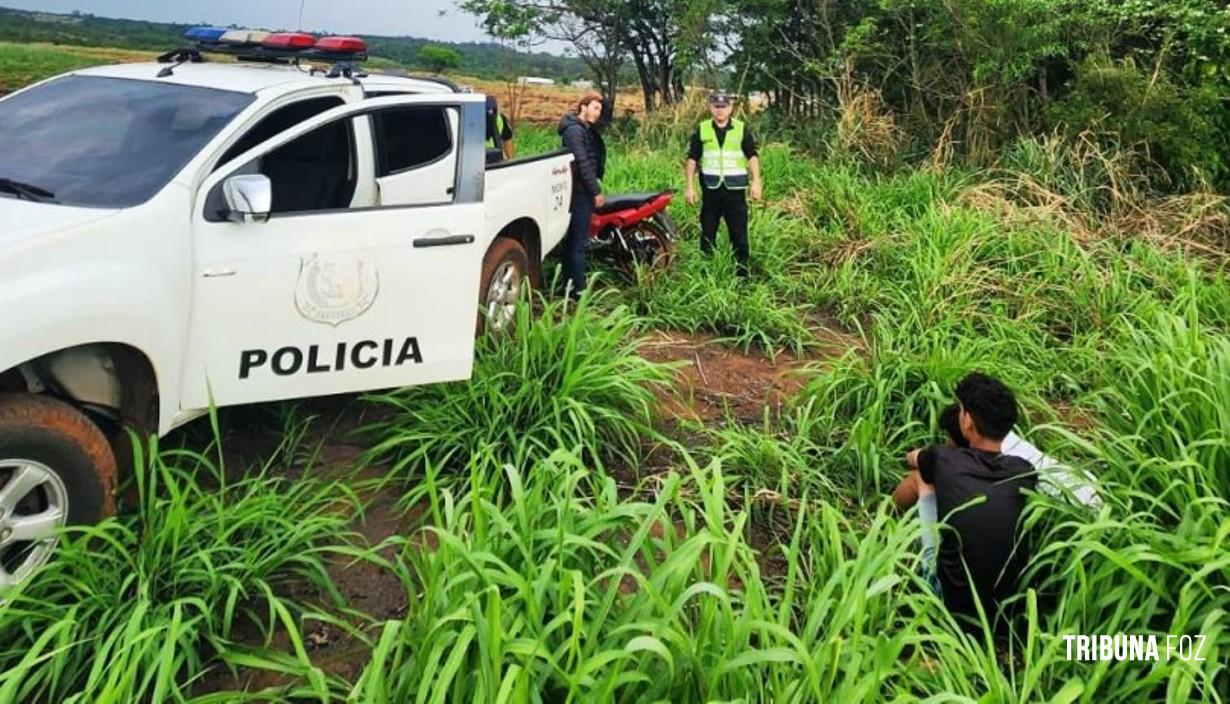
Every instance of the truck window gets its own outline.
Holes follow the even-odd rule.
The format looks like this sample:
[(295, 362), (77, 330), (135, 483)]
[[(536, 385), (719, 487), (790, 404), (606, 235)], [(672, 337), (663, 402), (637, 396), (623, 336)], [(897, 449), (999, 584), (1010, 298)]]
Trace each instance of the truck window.
[(217, 163), (215, 169), (227, 163), (236, 157), (263, 142), (317, 115), (344, 104), (343, 100), (336, 96), (326, 96), (298, 101), (275, 110), (263, 118), (242, 136), (240, 140), (230, 147)]
[(352, 201), (357, 181), (353, 128), (351, 119), (342, 119), (327, 124), (307, 133), (267, 154), (259, 160), (259, 172), (269, 177), (272, 183), (272, 214), (283, 214), (348, 208)]
[(452, 129), (446, 108), (437, 106), (413, 106), (379, 111), (372, 115), (377, 147), (377, 176), (382, 177), (399, 173), (431, 164), (451, 154), (453, 150), (453, 140)]
[(212, 139), (255, 99), (251, 94), (157, 82), (152, 76), (150, 81), (88, 76), (61, 77), (0, 101), (0, 176), (30, 185), (52, 194), (52, 202), (75, 206), (121, 208), (137, 206), (154, 196)]

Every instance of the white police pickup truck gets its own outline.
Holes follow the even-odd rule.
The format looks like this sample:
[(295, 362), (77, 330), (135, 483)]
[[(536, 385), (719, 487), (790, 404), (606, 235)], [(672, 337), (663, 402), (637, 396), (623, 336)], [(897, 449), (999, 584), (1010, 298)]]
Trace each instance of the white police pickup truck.
[(205, 61), (184, 51), (168, 63), (119, 65), (78, 71), (44, 81), (0, 100), (0, 587), (19, 580), (48, 557), (59, 526), (95, 522), (112, 511), (117, 469), (114, 447), (122, 425), (161, 435), (217, 406), (468, 379), (478, 327), (507, 325), (522, 282), (534, 278), (544, 255), (563, 238), (569, 217), (571, 156), (559, 153), (486, 166), (484, 96), (461, 93), (439, 80), (314, 70), (291, 63)]

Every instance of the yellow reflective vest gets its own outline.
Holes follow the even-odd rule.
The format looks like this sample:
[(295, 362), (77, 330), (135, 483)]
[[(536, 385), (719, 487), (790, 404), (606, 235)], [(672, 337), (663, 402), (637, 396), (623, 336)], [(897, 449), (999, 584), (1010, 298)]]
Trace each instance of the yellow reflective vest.
[[(505, 126), (503, 114), (497, 113), (495, 119), (495, 123), (496, 135), (500, 135), (504, 132)], [(486, 148), (494, 148), (496, 145), (495, 140), (495, 136), (493, 135), (486, 140)]]
[(732, 118), (723, 142), (720, 146), (712, 120), (704, 120), (699, 127), (699, 133), (702, 149), (700, 168), (702, 182), (705, 188), (716, 189), (724, 186), (733, 190), (746, 189), (748, 185), (747, 159), (742, 149), (745, 128), (742, 121)]

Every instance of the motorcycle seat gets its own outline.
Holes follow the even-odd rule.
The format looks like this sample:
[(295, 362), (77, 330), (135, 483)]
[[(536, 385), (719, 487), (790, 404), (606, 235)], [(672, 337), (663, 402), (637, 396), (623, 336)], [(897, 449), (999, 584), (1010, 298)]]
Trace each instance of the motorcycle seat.
[(638, 208), (655, 199), (666, 191), (657, 191), (611, 195), (607, 197), (603, 206), (594, 210), (598, 214), (607, 214), (623, 210)]

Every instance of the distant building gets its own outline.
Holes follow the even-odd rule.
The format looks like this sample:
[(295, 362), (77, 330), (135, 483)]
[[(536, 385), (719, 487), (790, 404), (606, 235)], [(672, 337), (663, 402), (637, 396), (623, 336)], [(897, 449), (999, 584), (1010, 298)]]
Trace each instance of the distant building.
[(581, 91), (589, 91), (594, 89), (595, 85), (594, 81), (590, 80), (577, 80), (570, 83), (571, 88)]
[(555, 85), (555, 81), (551, 79), (539, 77), (527, 76), (522, 76), (517, 79), (518, 86), (551, 86)]

